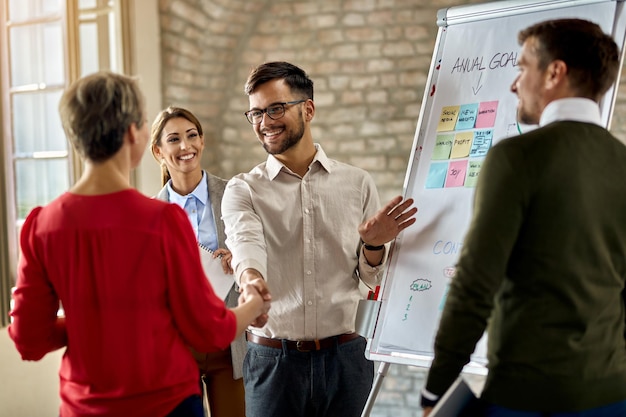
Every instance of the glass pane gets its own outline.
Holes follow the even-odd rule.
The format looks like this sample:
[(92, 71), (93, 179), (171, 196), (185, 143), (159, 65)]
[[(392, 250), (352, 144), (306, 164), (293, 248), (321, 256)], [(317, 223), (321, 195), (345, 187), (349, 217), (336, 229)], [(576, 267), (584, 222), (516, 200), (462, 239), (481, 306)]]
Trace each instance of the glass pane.
[(116, 28), (116, 23), (115, 14), (112, 9), (110, 12), (91, 16), (82, 20), (79, 25), (80, 52), (81, 68), (81, 77), (103, 69), (108, 69), (114, 71), (119, 71), (119, 66), (117, 52), (118, 34)]
[(59, 91), (22, 94), (13, 95), (13, 106), (14, 148), (16, 154), (50, 151), (67, 151), (68, 145), (63, 131), (58, 112), (58, 105), (63, 91)]
[(98, 71), (99, 67), (98, 50), (98, 32), (96, 23), (90, 22), (88, 23), (81, 23), (79, 27), (80, 45), (81, 75), (82, 76)]
[(61, 0), (9, 0), (9, 19), (12, 21), (20, 21), (42, 17), (61, 13)]
[(78, 6), (80, 10), (85, 9), (95, 8), (97, 5), (97, 0), (79, 0), (79, 6)]
[(14, 27), (10, 29), (11, 87), (44, 83), (48, 85), (63, 85), (65, 79), (64, 75), (65, 71), (62, 26), (60, 22)]
[(68, 159), (43, 159), (17, 160), (15, 164), (16, 172), (16, 194), (18, 218), (23, 220), (34, 207), (47, 204), (68, 189), (69, 179), (69, 170)]
[(116, 22), (115, 15), (113, 11), (108, 14), (109, 28), (108, 32), (109, 36), (108, 43), (108, 47), (110, 63), (110, 70), (115, 71), (122, 71), (121, 65), (118, 61), (117, 53), (121, 47), (121, 42), (119, 45), (120, 40), (118, 40), (118, 30), (116, 27)]

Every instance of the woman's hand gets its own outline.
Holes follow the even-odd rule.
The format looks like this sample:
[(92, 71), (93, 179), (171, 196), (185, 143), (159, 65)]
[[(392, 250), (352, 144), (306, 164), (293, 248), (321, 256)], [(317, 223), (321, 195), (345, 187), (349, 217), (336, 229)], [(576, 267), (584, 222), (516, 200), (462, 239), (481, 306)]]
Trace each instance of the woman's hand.
[(233, 274), (234, 272), (231, 265), (232, 257), (232, 253), (227, 249), (223, 248), (219, 248), (213, 252), (213, 258), (220, 257), (221, 262), (223, 270), (226, 274)]
[(261, 302), (260, 306), (261, 310), (257, 312), (256, 317), (250, 324), (251, 326), (260, 328), (266, 324), (268, 319), (268, 314), (271, 307), (271, 295), (268, 290), (264, 280), (261, 278), (257, 278), (245, 283), (240, 286), (240, 293), (238, 301), (240, 307), (241, 306), (250, 302)]

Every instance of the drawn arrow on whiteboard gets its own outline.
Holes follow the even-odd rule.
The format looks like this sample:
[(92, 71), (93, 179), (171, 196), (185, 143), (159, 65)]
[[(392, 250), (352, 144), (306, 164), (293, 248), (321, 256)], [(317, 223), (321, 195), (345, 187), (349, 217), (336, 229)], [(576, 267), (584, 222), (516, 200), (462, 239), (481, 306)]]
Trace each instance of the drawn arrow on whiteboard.
[(481, 71), (476, 87), (472, 87), (475, 96), (478, 93), (482, 87), (481, 82), (482, 77), (482, 73)]

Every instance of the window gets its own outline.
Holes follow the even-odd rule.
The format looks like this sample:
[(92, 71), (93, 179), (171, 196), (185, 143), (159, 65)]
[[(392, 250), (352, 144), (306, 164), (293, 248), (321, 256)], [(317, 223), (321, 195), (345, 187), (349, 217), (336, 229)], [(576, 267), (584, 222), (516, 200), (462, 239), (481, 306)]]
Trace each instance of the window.
[[(9, 311), (10, 289), (14, 284), (17, 265), (19, 232), (26, 216), (36, 206), (46, 204), (69, 188), (80, 175), (82, 168), (66, 139), (58, 115), (58, 104), (64, 88), (80, 76), (103, 69), (123, 72), (123, 24), (128, 1), (123, 0), (0, 0), (0, 91), (2, 95), (0, 165), (3, 175), (0, 191), (5, 197), (0, 205), (0, 311)], [(0, 318), (0, 325), (7, 324), (8, 318), (3, 313)]]

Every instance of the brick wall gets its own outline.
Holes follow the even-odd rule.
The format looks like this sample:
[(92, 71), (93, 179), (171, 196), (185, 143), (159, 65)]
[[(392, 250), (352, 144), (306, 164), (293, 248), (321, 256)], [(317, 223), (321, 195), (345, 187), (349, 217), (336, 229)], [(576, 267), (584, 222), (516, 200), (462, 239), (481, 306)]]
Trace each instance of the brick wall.
[[(202, 120), (207, 144), (203, 162), (210, 171), (225, 178), (250, 169), (267, 157), (242, 113), (248, 108), (248, 100), (243, 91), (243, 85), (251, 68), (265, 61), (286, 60), (303, 67), (315, 82), (316, 116), (312, 124), (314, 139), (322, 144), (331, 157), (369, 170), (376, 182), (383, 202), (401, 192), (437, 32), (436, 12), (442, 8), (485, 1), (441, 0), (256, 0), (160, 0), (162, 47), (163, 103), (180, 105), (190, 109)], [(375, 403), (372, 417), (421, 417), (418, 399), (424, 373), (422, 369), (392, 364)], [(623, 138), (626, 118), (626, 85), (622, 83), (613, 121), (614, 132)]]

